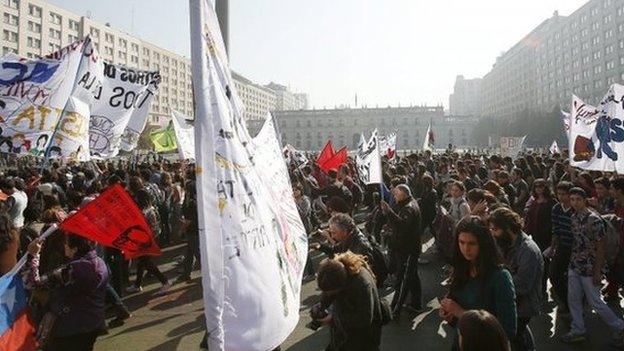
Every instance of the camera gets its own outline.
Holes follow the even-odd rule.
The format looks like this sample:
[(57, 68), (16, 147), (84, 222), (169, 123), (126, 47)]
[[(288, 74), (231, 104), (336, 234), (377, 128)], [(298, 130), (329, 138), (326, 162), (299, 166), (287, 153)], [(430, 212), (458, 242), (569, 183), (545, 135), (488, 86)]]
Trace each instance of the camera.
[(306, 323), (306, 327), (310, 329), (315, 331), (322, 327), (323, 323), (318, 320), (325, 318), (329, 314), (327, 310), (323, 308), (323, 307), (320, 303), (313, 305), (310, 311), (310, 315), (313, 320), (307, 324)]

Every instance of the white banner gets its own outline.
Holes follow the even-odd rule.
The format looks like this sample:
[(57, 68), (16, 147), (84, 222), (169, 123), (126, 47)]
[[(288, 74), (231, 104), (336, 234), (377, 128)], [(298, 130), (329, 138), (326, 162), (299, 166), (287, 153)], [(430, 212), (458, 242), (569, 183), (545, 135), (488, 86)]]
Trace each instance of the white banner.
[(381, 157), (379, 150), (379, 143), (377, 129), (372, 134), (368, 142), (364, 144), (358, 149), (356, 157), (356, 164), (361, 181), (365, 184), (378, 184), (382, 183)]
[(624, 97), (624, 86), (615, 83), (610, 88), (598, 107), (585, 104), (580, 98), (573, 96), (570, 124), (569, 154), (570, 158), (570, 165), (588, 170), (624, 172), (624, 130), (623, 126), (624, 110), (622, 105)]
[(500, 137), (501, 152), (502, 157), (509, 157), (514, 158), (522, 151), (524, 142), (527, 136), (521, 137)]
[(435, 138), (431, 127), (431, 123), (429, 123), (428, 128), (426, 132), (424, 141), (423, 146), (423, 150), (426, 150), (435, 151)]
[(72, 44), (44, 58), (31, 60), (25, 59), (15, 55), (6, 55), (0, 59), (0, 151), (23, 154), (43, 155), (47, 149), (53, 157), (74, 157), (80, 159), (88, 159), (88, 107), (90, 93), (101, 83), (101, 78), (93, 67), (99, 60), (88, 39)]
[(114, 157), (118, 154), (120, 147), (127, 152), (135, 148), (140, 134), (146, 123), (150, 107), (160, 81), (160, 73), (140, 71), (117, 65), (103, 63), (104, 80), (102, 85), (95, 95), (95, 102), (92, 107), (92, 112), (89, 129), (91, 155), (106, 158)]
[(294, 164), (297, 168), (309, 163), (309, 161), (304, 152), (296, 149), (291, 145), (287, 144), (283, 151), (284, 157), (287, 165)]
[(268, 131), (262, 131), (261, 139), (251, 140), (243, 122), (243, 106), (234, 87), (224, 46), (212, 2), (208, 0), (190, 0), (192, 68), (196, 106), (195, 125), (195, 145), (197, 164), (197, 190), (204, 303), (209, 349), (234, 351), (271, 350), (280, 345), (294, 329), (299, 319), (301, 280), (307, 252), (307, 237), (298, 215), (287, 178), (283, 156), (275, 136), (267, 136)]
[(181, 159), (195, 159), (195, 146), (193, 121), (186, 118), (186, 116), (179, 112), (172, 109), (171, 115), (177, 142), (178, 150)]

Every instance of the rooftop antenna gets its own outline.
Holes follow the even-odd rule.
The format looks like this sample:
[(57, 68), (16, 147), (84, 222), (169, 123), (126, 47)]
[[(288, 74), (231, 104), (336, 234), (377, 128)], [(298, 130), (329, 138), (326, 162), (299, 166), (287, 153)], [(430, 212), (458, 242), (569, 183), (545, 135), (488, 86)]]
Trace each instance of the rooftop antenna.
[(92, 15), (91, 10), (88, 10), (86, 16), (88, 19), (91, 19)]

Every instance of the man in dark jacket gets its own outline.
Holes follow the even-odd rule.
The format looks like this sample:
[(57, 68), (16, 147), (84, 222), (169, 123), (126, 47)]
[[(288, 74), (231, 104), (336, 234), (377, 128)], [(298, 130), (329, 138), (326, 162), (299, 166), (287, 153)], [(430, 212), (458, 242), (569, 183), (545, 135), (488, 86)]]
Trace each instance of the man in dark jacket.
[(407, 308), (419, 312), (422, 308), (422, 295), (420, 278), (418, 274), (418, 261), (421, 251), (421, 215), (417, 201), (412, 197), (409, 187), (402, 183), (391, 189), (396, 201), (392, 208), (385, 202), (381, 201), (381, 207), (392, 229), (393, 239), (396, 245), (394, 249), (394, 255), (397, 259), (397, 280), (395, 286), (395, 292), (391, 306), (395, 317), (399, 316), (407, 296), (411, 294), (411, 301)]
[(491, 213), (489, 219), (489, 229), (496, 241), (503, 254), (505, 264), (512, 276), (516, 293), (517, 317), (517, 331), (512, 343), (514, 350), (535, 350), (535, 343), (529, 325), (530, 319), (540, 313), (541, 291), (541, 281), (544, 269), (544, 263), (540, 249), (534, 241), (522, 231), (522, 219), (518, 214), (507, 208), (499, 208)]

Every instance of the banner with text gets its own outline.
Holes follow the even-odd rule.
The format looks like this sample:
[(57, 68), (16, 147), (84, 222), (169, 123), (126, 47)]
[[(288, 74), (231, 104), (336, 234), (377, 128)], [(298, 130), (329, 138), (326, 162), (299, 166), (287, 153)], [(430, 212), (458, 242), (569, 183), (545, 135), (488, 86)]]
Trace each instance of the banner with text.
[(576, 96), (573, 96), (571, 115), (570, 114), (569, 155), (570, 165), (588, 170), (624, 172), (624, 130), (623, 126), (624, 114), (623, 104), (624, 100), (624, 86), (617, 84), (613, 84), (597, 108), (587, 104)]
[(370, 139), (358, 149), (356, 157), (356, 165), (360, 179), (365, 184), (377, 184), (382, 183), (381, 156), (380, 157), (378, 136), (377, 129), (372, 134)]
[(130, 151), (136, 147), (140, 133), (142, 132), (147, 120), (149, 109), (161, 79), (159, 72), (152, 72), (136, 70), (118, 65), (103, 63), (104, 78), (102, 86), (96, 91), (94, 104), (91, 110), (91, 116), (89, 128), (90, 148), (91, 155), (103, 158), (115, 157), (121, 148), (126, 151)]
[(508, 157), (515, 158), (522, 151), (524, 142), (527, 136), (521, 137), (500, 137), (501, 152), (502, 157)]
[(299, 319), (301, 280), (307, 252), (307, 238), (294, 204), (282, 153), (271, 121), (267, 121), (259, 138), (252, 140), (244, 124), (244, 108), (234, 86), (226, 53), (213, 5), (210, 0), (190, 0), (192, 67), (196, 106), (195, 125), (195, 150), (197, 165), (197, 189), (204, 304), (209, 350), (272, 350), (281, 344), (294, 329)]
[(70, 157), (80, 159), (88, 159), (88, 128), (89, 116), (88, 105), (91, 101), (90, 92), (101, 83), (101, 77), (96, 70), (99, 59), (88, 38), (74, 43), (44, 58), (30, 60), (11, 54), (3, 56), (0, 61), (0, 152), (23, 154), (42, 155), (48, 150), (50, 157)]

